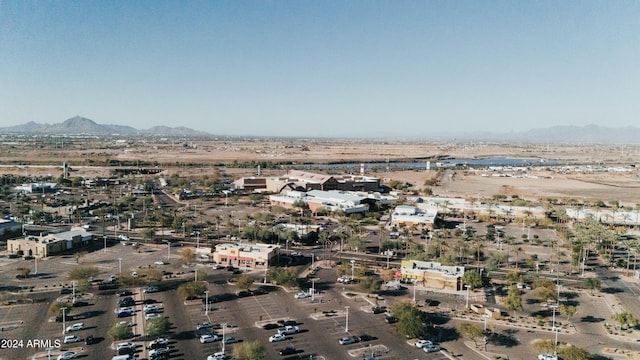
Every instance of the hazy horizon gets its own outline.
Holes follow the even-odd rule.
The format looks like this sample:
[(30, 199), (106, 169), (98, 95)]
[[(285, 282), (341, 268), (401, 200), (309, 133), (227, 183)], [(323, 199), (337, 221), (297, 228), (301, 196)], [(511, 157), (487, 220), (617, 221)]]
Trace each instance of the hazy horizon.
[(79, 114), (100, 124), (128, 125), (141, 130), (155, 126), (183, 126), (218, 135), (309, 136), (414, 136), (476, 132), (518, 132), (555, 126), (585, 126), (590, 124), (616, 128), (637, 126), (640, 107), (637, 96), (640, 91), (639, 1), (525, 2), (422, 1), (418, 2), (312, 2), (154, 1), (66, 2), (48, 1), (28, 2), (0, 0), (0, 128), (32, 122), (54, 124)]

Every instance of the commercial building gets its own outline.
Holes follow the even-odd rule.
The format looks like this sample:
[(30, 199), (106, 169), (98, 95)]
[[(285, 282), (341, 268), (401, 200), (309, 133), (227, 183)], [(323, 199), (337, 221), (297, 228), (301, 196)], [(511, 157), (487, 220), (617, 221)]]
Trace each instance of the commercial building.
[(7, 252), (14, 254), (19, 254), (20, 252), (24, 255), (34, 256), (42, 258), (84, 246), (93, 240), (93, 234), (80, 227), (73, 228), (69, 231), (41, 236), (30, 236), (18, 239), (12, 239), (7, 241)]
[(433, 229), (435, 220), (438, 214), (437, 209), (431, 208), (422, 209), (417, 207), (404, 205), (401, 205), (396, 207), (391, 215), (391, 225), (397, 225), (404, 224), (408, 226), (416, 225), (431, 229)]
[(12, 220), (0, 219), (0, 238), (15, 236), (20, 234), (22, 227), (22, 223), (16, 222)]
[(281, 206), (287, 208), (293, 208), (296, 203), (301, 201), (307, 204), (311, 212), (314, 213), (323, 208), (330, 211), (342, 211), (346, 214), (363, 213), (369, 210), (369, 204), (366, 203), (370, 200), (375, 201), (375, 195), (371, 195), (364, 193), (358, 193), (339, 191), (326, 191), (312, 190), (307, 192), (295, 191), (288, 191), (283, 194), (269, 196), (270, 204), (274, 206)]
[(246, 191), (260, 192), (279, 193), (284, 190), (290, 190), (307, 191), (314, 190), (329, 191), (333, 190), (352, 191), (375, 192), (381, 192), (382, 190), (379, 179), (362, 175), (329, 175), (297, 170), (291, 170), (281, 176), (269, 177), (254, 176), (241, 178), (233, 182), (235, 189), (242, 189)]
[(280, 245), (264, 244), (221, 244), (216, 246), (215, 250), (213, 254), (213, 259), (217, 264), (225, 266), (232, 266), (240, 268), (262, 269), (266, 269), (271, 265), (277, 263), (277, 259), (279, 252)]
[(425, 287), (434, 289), (455, 291), (462, 290), (462, 286), (461, 279), (465, 272), (465, 268), (461, 266), (447, 266), (437, 262), (431, 262), (412, 260), (403, 260), (401, 263), (400, 275), (403, 280), (408, 280), (417, 281)]

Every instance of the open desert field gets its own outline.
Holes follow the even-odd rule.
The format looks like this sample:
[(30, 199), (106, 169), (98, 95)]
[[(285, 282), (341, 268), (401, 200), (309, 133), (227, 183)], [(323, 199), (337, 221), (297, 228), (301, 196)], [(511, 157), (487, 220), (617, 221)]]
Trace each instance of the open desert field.
[[(262, 175), (277, 175), (289, 168), (311, 163), (409, 161), (438, 161), (446, 159), (474, 159), (492, 157), (504, 157), (560, 160), (567, 163), (611, 167), (626, 167), (640, 163), (640, 150), (638, 146), (593, 145), (584, 146), (568, 145), (503, 144), (474, 142), (428, 142), (406, 141), (355, 140), (293, 139), (171, 140), (154, 141), (138, 139), (99, 140), (95, 139), (71, 139), (62, 144), (58, 142), (13, 142), (0, 144), (0, 172), (24, 175), (59, 175), (61, 162), (66, 161), (74, 170), (73, 176), (109, 176), (111, 169), (106, 164), (118, 163), (154, 165), (166, 170), (161, 175), (218, 176), (222, 174), (233, 178), (256, 175), (256, 167), (237, 167), (237, 163), (265, 163), (271, 165), (262, 169)], [(625, 206), (634, 206), (640, 203), (640, 177), (637, 168), (632, 167), (630, 172), (561, 172), (542, 169), (528, 172), (529, 177), (496, 177), (482, 170), (449, 170), (441, 174), (441, 183), (432, 189), (436, 195), (467, 198), (490, 197), (495, 194), (517, 195), (524, 198), (537, 199), (550, 197), (583, 200), (619, 201)], [(425, 181), (437, 175), (435, 171), (377, 171), (368, 175), (389, 180), (402, 180), (423, 189)]]

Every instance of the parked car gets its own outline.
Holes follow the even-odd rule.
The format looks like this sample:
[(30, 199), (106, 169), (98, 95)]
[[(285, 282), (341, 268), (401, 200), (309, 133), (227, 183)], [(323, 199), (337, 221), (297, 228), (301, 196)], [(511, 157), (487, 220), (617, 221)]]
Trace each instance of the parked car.
[(226, 357), (223, 352), (219, 352), (212, 354), (208, 355), (206, 359), (209, 360), (225, 360)]
[(157, 348), (149, 350), (149, 356), (150, 358), (160, 356), (165, 354), (169, 354), (170, 350), (170, 348), (168, 347), (160, 347), (162, 348)]
[(125, 290), (121, 292), (120, 292), (119, 296), (123, 297), (125, 296), (129, 296), (133, 295), (133, 292), (129, 290)]
[(239, 342), (239, 339), (238, 339), (234, 337), (225, 337), (224, 339), (224, 343), (226, 344), (230, 344)]
[(61, 354), (57, 357), (57, 360), (68, 360), (75, 359), (77, 356), (77, 354), (78, 353), (69, 351), (70, 352), (65, 352)]
[(66, 328), (66, 332), (70, 332), (83, 330), (85, 328), (84, 323), (77, 323), (71, 325)]
[(304, 292), (299, 292), (294, 295), (295, 300), (296, 299), (303, 299), (308, 297), (308, 294)]
[(358, 336), (357, 335), (357, 340), (361, 342), (363, 342), (375, 340), (377, 339), (376, 337), (371, 335), (366, 334), (362, 334)]
[(279, 324), (271, 323), (267, 323), (262, 326), (263, 329), (267, 330), (271, 330), (279, 328), (280, 326)]
[(89, 302), (83, 301), (75, 301), (72, 306), (75, 307), (82, 307), (89, 306), (90, 304)]
[(278, 329), (278, 333), (280, 333), (286, 335), (294, 334), (299, 332), (300, 330), (298, 326), (296, 326), (288, 325), (290, 326), (286, 326), (283, 328)]
[(398, 318), (394, 316), (386, 316), (385, 319), (386, 322), (390, 324), (392, 324), (398, 322)]
[(154, 293), (159, 291), (159, 288), (155, 286), (150, 286), (143, 290), (144, 293)]
[(161, 347), (165, 347), (167, 346), (169, 342), (167, 338), (158, 338), (148, 343), (147, 347), (150, 349), (153, 349)]
[(126, 296), (121, 298), (118, 300), (118, 305), (121, 307), (129, 307), (135, 305), (135, 300), (130, 296)]
[(166, 263), (164, 261), (160, 260), (159, 261), (155, 261), (154, 264), (157, 265), (166, 265)]
[(539, 354), (538, 356), (538, 360), (558, 360), (558, 357), (550, 354)]
[(297, 325), (297, 321), (293, 320), (279, 320), (276, 322), (282, 326), (293, 326)]
[(66, 344), (78, 342), (82, 341), (82, 340), (79, 336), (75, 335), (68, 335), (70, 336), (65, 336), (63, 343)]
[(431, 344), (427, 344), (422, 347), (423, 351), (428, 353), (440, 351), (440, 347), (439, 345)]
[(161, 308), (156, 305), (144, 305), (143, 307), (143, 311), (147, 314), (156, 313), (161, 312)]
[(98, 341), (94, 336), (90, 335), (85, 338), (85, 344), (88, 345), (94, 344), (98, 342)]
[(136, 347), (135, 343), (127, 342), (116, 343), (116, 350), (127, 349), (134, 350)]
[(279, 334), (275, 334), (269, 337), (269, 342), (277, 342), (284, 341), (286, 340), (286, 336), (284, 334), (278, 333)]
[(200, 343), (208, 343), (218, 341), (218, 339), (219, 339), (217, 334), (204, 334), (200, 336)]
[(203, 322), (199, 323), (196, 327), (197, 330), (208, 329), (209, 329), (213, 328), (214, 324), (208, 321)]
[(154, 318), (158, 318), (162, 317), (162, 315), (157, 313), (148, 313), (146, 314), (145, 315), (145, 320), (153, 319)]
[(289, 355), (297, 353), (297, 351), (295, 348), (291, 347), (287, 347), (285, 348), (280, 350), (279, 353), (281, 355)]
[(372, 313), (375, 314), (385, 313), (386, 311), (386, 307), (374, 306), (376, 307), (372, 307)]
[(342, 345), (347, 345), (356, 343), (356, 342), (355, 338), (351, 336), (346, 336), (348, 337), (341, 337), (339, 340), (339, 344)]
[(421, 339), (421, 340), (416, 341), (415, 346), (419, 348), (423, 348), (426, 345), (433, 345), (433, 343), (429, 340), (425, 340)]

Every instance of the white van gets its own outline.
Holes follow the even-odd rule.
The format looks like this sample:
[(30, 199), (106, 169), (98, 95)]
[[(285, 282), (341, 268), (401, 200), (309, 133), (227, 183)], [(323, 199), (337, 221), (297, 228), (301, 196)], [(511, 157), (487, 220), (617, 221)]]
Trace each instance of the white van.
[(131, 354), (127, 355), (119, 355), (113, 356), (111, 360), (132, 360), (136, 359), (136, 356), (134, 354)]

